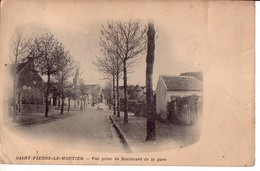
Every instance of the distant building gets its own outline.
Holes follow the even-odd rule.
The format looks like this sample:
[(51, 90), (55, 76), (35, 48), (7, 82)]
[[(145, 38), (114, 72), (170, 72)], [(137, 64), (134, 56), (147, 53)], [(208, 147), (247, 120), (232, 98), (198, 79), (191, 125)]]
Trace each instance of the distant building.
[(98, 84), (93, 84), (91, 85), (85, 85), (88, 92), (88, 103), (94, 103), (92, 102), (97, 103), (98, 101), (102, 103), (103, 103), (104, 97), (104, 91), (101, 91), (104, 89)]
[(161, 115), (161, 117), (165, 118), (167, 113), (167, 102), (171, 101), (171, 98), (178, 97), (184, 97), (192, 95), (195, 95), (202, 96), (202, 92), (203, 88), (202, 82), (195, 78), (196, 77), (186, 76), (173, 76), (161, 75), (159, 78), (158, 83), (156, 89), (156, 113), (160, 115)]
[[(138, 84), (136, 85), (128, 85), (127, 90), (127, 95), (128, 99), (133, 100), (144, 100), (145, 98), (145, 86), (139, 86)], [(123, 99), (124, 97), (124, 88), (123, 86), (119, 86), (120, 94), (120, 98)]]
[(133, 99), (138, 100), (143, 100), (143, 98), (145, 98), (144, 94), (145, 96), (144, 89), (142, 87), (137, 84), (133, 89), (132, 96)]

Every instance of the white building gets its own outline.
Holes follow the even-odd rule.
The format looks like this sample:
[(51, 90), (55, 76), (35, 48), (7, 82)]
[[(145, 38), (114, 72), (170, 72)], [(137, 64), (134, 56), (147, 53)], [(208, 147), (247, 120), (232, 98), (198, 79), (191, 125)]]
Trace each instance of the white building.
[(167, 102), (171, 101), (171, 98), (176, 97), (183, 97), (187, 96), (194, 95), (202, 96), (203, 85), (202, 82), (193, 77), (189, 76), (176, 76), (160, 75), (156, 89), (156, 113), (160, 115), (161, 115), (162, 118), (166, 118), (167, 110)]

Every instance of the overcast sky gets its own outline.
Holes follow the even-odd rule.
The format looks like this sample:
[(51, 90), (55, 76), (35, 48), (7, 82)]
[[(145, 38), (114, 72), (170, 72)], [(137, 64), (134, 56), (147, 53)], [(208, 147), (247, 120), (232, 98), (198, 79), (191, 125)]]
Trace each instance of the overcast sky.
[[(23, 0), (15, 3), (12, 0), (5, 4), (2, 13), (2, 22), (7, 24), (3, 28), (4, 50), (5, 56), (8, 56), (8, 45), (15, 28), (22, 26), (29, 33), (39, 34), (48, 31), (52, 32), (58, 40), (64, 44), (66, 49), (70, 51), (75, 60), (79, 61), (83, 72), (82, 77), (88, 85), (96, 83), (104, 84), (104, 80), (102, 80), (102, 76), (92, 62), (95, 60), (95, 55), (100, 53), (99, 41), (101, 26), (106, 24), (107, 19), (113, 20), (114, 19), (127, 20), (127, 18), (144, 20), (144, 24), (147, 24), (147, 18), (153, 18), (157, 36), (155, 50), (154, 77), (154, 88), (156, 87), (157, 81), (160, 74), (175, 75), (186, 72), (202, 70), (203, 64), (201, 60), (201, 56), (205, 56), (206, 43), (207, 37), (207, 3), (170, 3), (133, 3), (128, 3), (106, 2), (99, 3), (80, 1), (76, 1), (73, 3), (67, 1), (51, 2), (53, 1), (36, 2)], [(129, 74), (129, 84), (134, 84), (145, 85), (145, 69), (146, 65), (145, 61), (146, 53), (139, 56), (140, 60), (136, 64), (133, 69), (133, 73)]]

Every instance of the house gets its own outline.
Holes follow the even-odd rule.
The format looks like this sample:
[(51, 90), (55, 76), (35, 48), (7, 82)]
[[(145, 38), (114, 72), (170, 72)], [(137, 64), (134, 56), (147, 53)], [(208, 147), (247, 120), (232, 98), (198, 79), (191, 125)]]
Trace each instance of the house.
[(174, 97), (185, 97), (193, 95), (202, 96), (203, 85), (201, 81), (200, 81), (194, 77), (190, 76), (178, 76), (160, 75), (156, 89), (156, 113), (160, 115), (161, 118), (166, 118), (167, 116), (167, 103), (171, 101)]
[[(18, 64), (16, 69), (17, 87), (16, 93), (17, 97), (16, 98), (16, 110), (20, 113), (24, 114), (38, 112), (44, 112), (44, 106), (42, 107), (37, 106), (39, 105), (43, 105), (44, 103), (44, 90), (45, 86), (44, 81), (37, 71), (34, 70), (34, 65), (33, 58), (28, 57), (26, 61)], [(11, 64), (10, 67), (12, 77), (14, 78), (14, 64)], [(12, 86), (13, 88), (13, 84), (12, 82)]]

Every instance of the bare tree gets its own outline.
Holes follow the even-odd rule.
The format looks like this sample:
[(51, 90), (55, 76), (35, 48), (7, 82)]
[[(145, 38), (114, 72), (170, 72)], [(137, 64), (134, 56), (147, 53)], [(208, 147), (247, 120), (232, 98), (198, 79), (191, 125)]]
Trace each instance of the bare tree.
[(116, 86), (117, 102), (117, 117), (120, 117), (120, 98), (119, 85), (119, 81), (121, 77), (121, 74), (123, 70), (122, 69), (122, 62), (118, 59), (120, 58), (116, 58)]
[(65, 84), (68, 80), (70, 77), (74, 75), (78, 66), (78, 65), (72, 57), (68, 51), (64, 53), (60, 62), (61, 66), (60, 70), (54, 75), (54, 77), (58, 82), (60, 86), (61, 98), (61, 113), (59, 114), (63, 114), (64, 108), (65, 93), (64, 92)]
[(113, 54), (110, 52), (103, 54), (103, 57), (96, 57), (96, 61), (93, 62), (97, 67), (100, 72), (104, 74), (104, 79), (108, 79), (112, 81), (113, 85), (113, 92), (114, 114), (116, 114), (118, 118), (119, 116), (120, 118), (120, 104), (119, 85), (119, 79), (121, 78), (123, 69), (121, 60), (116, 56), (118, 55)]
[(108, 22), (106, 27), (102, 26), (101, 32), (101, 36), (100, 41), (101, 51), (105, 51), (112, 54), (116, 55), (122, 62), (123, 68), (124, 92), (124, 123), (128, 123), (128, 109), (127, 86), (127, 78), (128, 68), (134, 64), (137, 59), (138, 55), (146, 50), (147, 39), (146, 34), (146, 29), (140, 21), (117, 22), (116, 21)]
[(147, 30), (148, 42), (147, 48), (146, 65), (146, 101), (147, 121), (147, 132), (146, 141), (156, 140), (156, 125), (155, 121), (156, 121), (154, 110), (155, 111), (154, 107), (153, 98), (153, 83), (152, 85), (153, 77), (153, 70), (154, 60), (155, 40), (155, 33), (154, 26), (153, 22), (149, 22), (148, 25), (148, 32)]
[(33, 43), (31, 47), (30, 46), (31, 55), (34, 59), (34, 61), (35, 69), (43, 75), (47, 75), (47, 82), (45, 96), (45, 106), (46, 104), (45, 111), (45, 117), (48, 117), (49, 106), (48, 102), (50, 91), (50, 85), (51, 87), (50, 81), (50, 77), (54, 75), (61, 70), (61, 60), (64, 55), (64, 47), (62, 43), (58, 42), (58, 41), (54, 36), (54, 35), (50, 33), (47, 33), (35, 38)]
[(17, 93), (17, 67), (19, 63), (24, 61), (29, 54), (29, 47), (31, 43), (32, 39), (31, 37), (24, 36), (23, 32), (21, 28), (17, 28), (15, 32), (11, 41), (10, 50), (11, 50), (10, 57), (11, 60), (14, 66), (14, 70), (13, 87), (13, 96), (14, 103), (13, 101), (14, 107), (13, 113), (13, 117), (14, 119), (17, 113), (16, 105), (17, 97), (16, 99)]
[(112, 81), (112, 85), (113, 99), (113, 107), (114, 115), (116, 115), (116, 99), (115, 82), (117, 74), (120, 71), (117, 68), (117, 59), (112, 55), (114, 54), (108, 53), (104, 53), (104, 56), (102, 57), (96, 57), (96, 61), (92, 62), (97, 66), (99, 72), (103, 73), (104, 77), (104, 79), (108, 79)]

